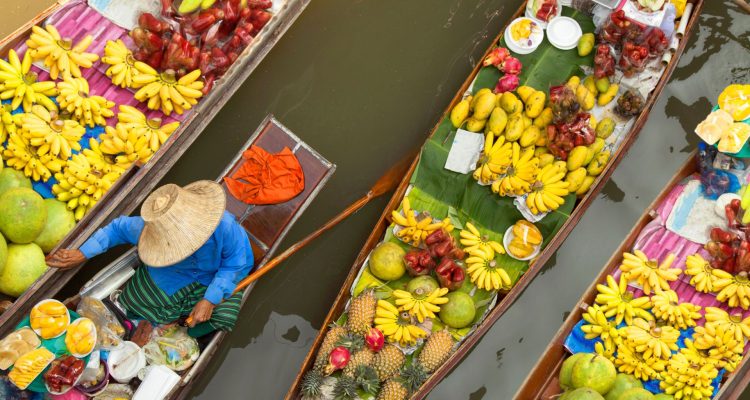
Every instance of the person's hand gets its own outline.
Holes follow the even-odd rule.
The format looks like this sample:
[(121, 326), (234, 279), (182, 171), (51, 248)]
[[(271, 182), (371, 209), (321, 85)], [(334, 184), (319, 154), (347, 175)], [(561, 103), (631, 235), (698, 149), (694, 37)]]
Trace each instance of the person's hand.
[(46, 256), (46, 262), (49, 267), (65, 270), (76, 267), (84, 263), (87, 259), (81, 251), (76, 249), (75, 250), (65, 249), (60, 249)]
[(189, 326), (192, 327), (196, 326), (196, 325), (209, 320), (215, 307), (215, 305), (206, 299), (202, 299), (195, 305), (187, 320), (189, 322)]

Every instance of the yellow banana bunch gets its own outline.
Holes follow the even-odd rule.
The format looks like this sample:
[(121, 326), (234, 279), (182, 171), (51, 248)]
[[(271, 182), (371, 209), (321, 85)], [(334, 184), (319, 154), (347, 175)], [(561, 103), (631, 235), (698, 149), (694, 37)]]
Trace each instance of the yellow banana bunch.
[(412, 294), (411, 292), (402, 290), (394, 290), (392, 294), (396, 299), (395, 302), (398, 307), (399, 311), (407, 311), (411, 316), (416, 316), (420, 324), (427, 318), (436, 318), (435, 313), (440, 311), (439, 305), (444, 304), (448, 302), (448, 298), (443, 296), (448, 292), (448, 288), (437, 288), (429, 293), (422, 293), (421, 288), (418, 288), (416, 293)]
[(681, 348), (679, 352), (687, 358), (692, 364), (696, 364), (698, 366), (702, 366), (707, 364), (716, 365), (718, 364), (718, 361), (710, 356), (707, 350), (697, 348), (692, 340), (687, 337), (684, 341), (685, 346)]
[(607, 285), (599, 284), (597, 286), (598, 293), (595, 299), (596, 303), (602, 305), (606, 317), (615, 317), (615, 322), (618, 326), (624, 319), (627, 325), (632, 325), (634, 316), (640, 318), (647, 320), (653, 320), (653, 317), (648, 310), (652, 307), (649, 297), (645, 296), (634, 298), (633, 293), (627, 290), (628, 279), (622, 274), (618, 283), (611, 275), (607, 275)]
[(676, 292), (670, 289), (657, 293), (650, 298), (653, 305), (652, 312), (655, 317), (667, 323), (671, 326), (677, 329), (687, 329), (688, 327), (696, 325), (696, 320), (703, 318), (700, 313), (701, 307), (688, 302), (680, 303)]
[(404, 197), (402, 201), (402, 213), (395, 210), (391, 212), (392, 221), (403, 228), (394, 234), (401, 240), (415, 247), (417, 247), (432, 233), (438, 229), (445, 229), (448, 233), (454, 229), (448, 217), (443, 220), (434, 220), (430, 215), (423, 215), (418, 221), (414, 209), (412, 209), (408, 198)]
[(103, 153), (97, 140), (90, 138), (89, 143), (89, 148), (82, 151), (87, 160), (91, 165), (94, 170), (99, 171), (104, 174), (116, 173), (118, 176), (125, 172), (134, 162), (130, 161), (123, 157), (119, 158)]
[(534, 156), (534, 149), (529, 148), (521, 152), (520, 146), (517, 142), (513, 142), (511, 162), (505, 173), (505, 176), (493, 182), (491, 187), (493, 192), (497, 193), (501, 196), (522, 195), (529, 192), (531, 185), (537, 177), (539, 159)]
[(38, 147), (37, 152), (40, 156), (50, 154), (63, 160), (70, 159), (73, 150), (79, 151), (81, 147), (79, 142), (86, 130), (74, 120), (65, 120), (59, 119), (56, 111), (51, 112), (39, 105), (34, 105), (29, 113), (24, 114), (21, 118), (21, 127), (24, 135), (28, 137), (31, 145)]
[(58, 183), (52, 186), (52, 191), (58, 200), (66, 203), (68, 210), (73, 211), (76, 221), (82, 219), (85, 215), (109, 189), (122, 172), (114, 172), (105, 173), (94, 168), (87, 158), (83, 153), (78, 153), (68, 160), (63, 171), (54, 175)]
[(54, 81), (37, 81), (38, 75), (30, 69), (32, 63), (32, 59), (28, 50), (24, 55), (22, 62), (12, 48), (8, 55), (8, 61), (0, 59), (0, 99), (5, 100), (12, 99), (11, 106), (13, 110), (22, 105), (24, 110), (28, 112), (33, 104), (39, 104), (51, 111), (58, 108), (50, 98), (57, 95), (57, 89)]
[(466, 273), (470, 275), (471, 282), (475, 284), (478, 288), (489, 291), (494, 290), (509, 290), (512, 286), (512, 281), (506, 270), (500, 266), (495, 258), (495, 251), (491, 248), (480, 247), (468, 253), (468, 258), (466, 259), (467, 267)]
[(616, 323), (608, 320), (602, 308), (597, 305), (593, 305), (588, 307), (582, 317), (588, 324), (581, 326), (581, 330), (585, 333), (585, 338), (589, 340), (597, 338), (601, 338), (603, 342), (602, 355), (612, 354), (618, 344), (622, 341), (622, 337)]
[(82, 77), (81, 68), (91, 68), (94, 62), (100, 59), (98, 55), (91, 53), (86, 53), (85, 50), (89, 47), (93, 40), (92, 36), (88, 35), (74, 45), (70, 38), (62, 38), (56, 28), (52, 24), (47, 24), (44, 29), (38, 26), (32, 27), (32, 33), (30, 37), (26, 42), (31, 56), (34, 60), (44, 60), (44, 64), (50, 69), (50, 77), (55, 80), (60, 76), (64, 79), (68, 79), (72, 77)]
[(140, 88), (133, 96), (141, 102), (147, 102), (147, 107), (152, 110), (161, 109), (164, 114), (168, 116), (174, 111), (178, 114), (183, 114), (185, 110), (189, 110), (193, 105), (197, 104), (199, 98), (204, 94), (200, 91), (204, 88), (204, 83), (200, 81), (201, 71), (197, 69), (177, 79), (173, 70), (167, 70), (161, 74), (147, 64), (137, 61), (134, 65), (138, 73), (133, 79), (133, 87)]
[(460, 242), (463, 247), (464, 245), (464, 251), (468, 253), (479, 248), (488, 248), (500, 254), (506, 254), (505, 250), (499, 242), (490, 240), (486, 235), (482, 235), (478, 229), (474, 225), (467, 221), (465, 224), (466, 229), (460, 231)]
[(511, 142), (506, 142), (504, 136), (500, 136), (493, 145), (493, 135), (488, 132), (485, 136), (485, 142), (483, 151), (478, 162), (479, 165), (473, 174), (474, 179), (485, 185), (498, 179), (500, 175), (505, 174), (511, 163), (512, 153), (513, 155)]
[(647, 321), (641, 318), (635, 318), (632, 325), (623, 328), (626, 339), (634, 350), (642, 354), (645, 359), (654, 358), (670, 359), (671, 351), (678, 351), (677, 341), (680, 335), (678, 330), (668, 325), (658, 326), (652, 321)]
[(134, 133), (138, 137), (144, 136), (152, 153), (157, 152), (164, 143), (168, 140), (171, 135), (179, 126), (179, 122), (173, 122), (162, 125), (162, 120), (159, 118), (154, 118), (148, 119), (144, 114), (134, 107), (126, 105), (119, 106), (118, 118), (119, 124), (124, 124), (127, 130)]
[(89, 96), (89, 84), (84, 77), (66, 79), (58, 84), (59, 93), (57, 100), (61, 108), (71, 114), (73, 120), (77, 121), (82, 125), (93, 127), (98, 125), (103, 126), (107, 124), (105, 119), (114, 116), (112, 108), (116, 104), (99, 95)]
[(643, 291), (646, 295), (650, 295), (653, 290), (657, 291), (670, 289), (669, 282), (677, 280), (682, 270), (678, 268), (669, 268), (674, 260), (675, 256), (670, 253), (659, 265), (657, 260), (649, 260), (645, 253), (639, 250), (635, 250), (633, 254), (626, 252), (623, 253), (623, 260), (620, 266), (621, 271), (627, 275), (627, 279), (631, 281), (635, 281), (642, 286)]
[(714, 293), (718, 293), (716, 297), (718, 301), (727, 303), (731, 307), (741, 307), (746, 311), (750, 306), (750, 283), (746, 272), (742, 271), (735, 275), (720, 269), (713, 269), (712, 274), (715, 278), (713, 285)]
[(569, 194), (568, 188), (569, 182), (565, 180), (566, 171), (561, 171), (555, 164), (548, 164), (538, 173), (537, 180), (531, 186), (531, 191), (526, 199), (526, 205), (534, 214), (538, 214), (556, 210), (565, 202), (564, 196)]
[(716, 360), (716, 365), (720, 368), (726, 368), (730, 372), (734, 370), (741, 360), (744, 349), (744, 340), (736, 338), (734, 330), (728, 328), (724, 325), (714, 325), (708, 324), (701, 327), (696, 327), (693, 336), (693, 343), (696, 349), (707, 351), (709, 357)]
[(696, 253), (687, 257), (686, 262), (685, 274), (692, 276), (690, 280), (690, 284), (695, 287), (697, 291), (704, 293), (709, 293), (714, 292), (713, 283), (716, 278), (712, 273), (713, 268), (710, 265), (700, 254)]
[(113, 84), (122, 88), (130, 88), (133, 84), (133, 78), (139, 73), (135, 66), (136, 59), (134, 59), (131, 51), (126, 46), (122, 40), (118, 39), (116, 41), (108, 40), (104, 49), (104, 55), (102, 58), (102, 62), (111, 66), (104, 73), (111, 78)]
[(114, 128), (106, 125), (104, 134), (100, 135), (100, 149), (105, 154), (115, 156), (118, 163), (133, 162), (137, 160), (144, 162), (148, 161), (154, 154), (148, 145), (148, 141), (145, 136), (138, 136), (135, 131), (128, 131), (127, 126), (119, 123)]
[(661, 374), (660, 387), (666, 394), (671, 395), (676, 399), (690, 399), (694, 400), (711, 399), (713, 392), (712, 380), (719, 374), (717, 368), (711, 364), (707, 364), (700, 366), (696, 365), (689, 360), (685, 355), (678, 353), (673, 356), (667, 364), (666, 370)]
[(392, 304), (384, 300), (378, 300), (376, 310), (376, 314), (374, 320), (375, 327), (382, 332), (389, 342), (396, 342), (403, 346), (410, 346), (415, 344), (418, 339), (426, 337), (428, 333), (414, 324), (411, 315), (407, 312), (401, 312)]
[(594, 349), (596, 353), (607, 358), (614, 364), (616, 358), (615, 356), (616, 346), (613, 348), (608, 348), (601, 342), (595, 342), (594, 345)]
[(14, 116), (10, 113), (12, 112), (11, 105), (7, 104), (2, 104), (0, 107), (0, 145), (6, 141), (9, 135), (17, 133), (17, 127), (16, 122)]
[(645, 381), (658, 378), (665, 369), (666, 363), (663, 359), (654, 357), (650, 358), (646, 358), (641, 354), (636, 351), (629, 345), (627, 341), (623, 341), (617, 348), (617, 354), (614, 362), (620, 372), (632, 375), (639, 379)]
[(741, 313), (734, 313), (731, 315), (722, 309), (715, 307), (706, 307), (704, 317), (706, 321), (705, 325), (713, 327), (714, 329), (720, 326), (729, 331), (733, 332), (736, 340), (741, 341), (750, 338), (750, 317), (744, 318), (743, 320)]
[(57, 157), (50, 154), (39, 155), (37, 149), (31, 145), (28, 138), (20, 132), (9, 135), (8, 142), (2, 154), (7, 166), (23, 172), (25, 176), (30, 178), (35, 181), (42, 181), (46, 182), (55, 172), (59, 172), (62, 168), (65, 162)]

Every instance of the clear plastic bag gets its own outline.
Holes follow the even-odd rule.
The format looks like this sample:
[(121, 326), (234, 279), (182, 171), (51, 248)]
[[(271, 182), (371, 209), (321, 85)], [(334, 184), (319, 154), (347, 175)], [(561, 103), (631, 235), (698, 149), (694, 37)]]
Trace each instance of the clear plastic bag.
[(110, 350), (119, 347), (122, 343), (122, 339), (126, 331), (114, 315), (103, 302), (92, 297), (83, 297), (78, 305), (77, 312), (80, 316), (88, 318), (93, 321), (97, 332), (97, 340), (95, 349), (105, 349)]
[(147, 345), (143, 347), (148, 363), (152, 365), (164, 365), (175, 371), (182, 371), (190, 367), (198, 358), (200, 354), (199, 346), (196, 340), (188, 335), (186, 329), (174, 326), (163, 330), (155, 330), (153, 336)]

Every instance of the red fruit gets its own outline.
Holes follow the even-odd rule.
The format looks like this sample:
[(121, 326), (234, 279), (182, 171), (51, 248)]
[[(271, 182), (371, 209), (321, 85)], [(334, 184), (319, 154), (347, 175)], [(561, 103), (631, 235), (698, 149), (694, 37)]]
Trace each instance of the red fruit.
[(455, 290), (460, 288), (465, 278), (465, 275), (463, 271), (452, 259), (445, 257), (440, 262), (438, 266), (435, 270), (438, 281), (442, 287), (448, 288), (450, 290)]
[(379, 329), (372, 327), (368, 332), (365, 337), (365, 342), (367, 346), (371, 351), (376, 352), (380, 351), (383, 347), (385, 338), (383, 333)]
[(268, 12), (262, 10), (254, 9), (251, 14), (250, 20), (257, 31), (263, 28), (273, 15)]
[(211, 90), (215, 81), (216, 77), (214, 73), (206, 74), (204, 71), (204, 75), (205, 83), (204, 87), (201, 92), (205, 95), (209, 93)]
[(434, 253), (436, 256), (436, 258), (440, 258), (450, 254), (454, 246), (453, 245), (452, 241), (448, 240), (446, 240), (434, 246)]
[(520, 84), (519, 76), (511, 74), (507, 74), (500, 78), (494, 90), (494, 93), (502, 93), (516, 90)]
[(746, 253), (740, 257), (738, 257), (738, 259), (736, 267), (737, 270), (746, 272), (750, 272), (750, 253)]
[(150, 13), (142, 13), (139, 17), (138, 21), (138, 25), (146, 29), (155, 33), (161, 33), (165, 31), (169, 28), (169, 25), (163, 22)]
[(348, 349), (342, 346), (340, 346), (333, 349), (329, 355), (329, 363), (325, 368), (325, 372), (327, 375), (337, 370), (343, 369), (348, 363), (350, 359), (350, 353)]
[(722, 229), (718, 227), (713, 227), (710, 232), (710, 236), (711, 240), (721, 243), (731, 243), (735, 236), (735, 235)]
[(500, 68), (504, 73), (508, 74), (517, 75), (521, 72), (522, 66), (521, 61), (514, 57), (507, 57), (501, 64)]
[(510, 57), (510, 53), (508, 49), (503, 47), (498, 47), (493, 49), (483, 61), (483, 66), (488, 66), (492, 65), (497, 67), (501, 65), (501, 64), (506, 58)]
[(433, 269), (435, 266), (435, 262), (430, 253), (428, 250), (423, 250), (419, 251), (417, 259), (418, 259), (418, 264), (422, 267), (429, 270)]
[(423, 265), (420, 258), (422, 251), (411, 251), (404, 256), (404, 261), (406, 269), (410, 276), (416, 276), (425, 275), (429, 273), (430, 269)]
[(437, 229), (426, 237), (425, 240), (425, 244), (429, 246), (430, 246), (437, 243), (445, 241), (448, 237), (445, 231), (441, 229)]
[(725, 260), (721, 266), (721, 270), (722, 269), (727, 272), (731, 273), (735, 273), (736, 269), (736, 262), (735, 258), (730, 258), (726, 260)]
[(216, 16), (206, 10), (200, 13), (197, 18), (195, 18), (191, 24), (191, 28), (197, 33), (202, 33), (209, 29), (214, 23), (218, 20)]
[(161, 14), (167, 17), (168, 17), (174, 14), (174, 11), (172, 7), (173, 3), (174, 0), (161, 0)]
[(268, 9), (272, 7), (272, 1), (270, 0), (248, 0), (248, 3), (249, 9)]
[(145, 62), (153, 68), (157, 69), (160, 68), (161, 64), (162, 64), (163, 52), (159, 51), (151, 54), (144, 62)]

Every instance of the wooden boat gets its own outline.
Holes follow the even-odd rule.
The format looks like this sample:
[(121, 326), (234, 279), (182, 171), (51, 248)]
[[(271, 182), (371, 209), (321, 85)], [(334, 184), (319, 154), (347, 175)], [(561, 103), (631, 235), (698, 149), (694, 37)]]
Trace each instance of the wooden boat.
[[(690, 35), (696, 27), (703, 5), (703, 0), (692, 0), (693, 12), (686, 24), (684, 35), (652, 93), (648, 98), (644, 109), (636, 119), (631, 129), (625, 136), (617, 149), (613, 154), (610, 162), (586, 194), (578, 200), (572, 213), (555, 235), (532, 262), (529, 267), (508, 293), (499, 295), (496, 305), (488, 313), (482, 323), (475, 328), (474, 332), (464, 338), (460, 345), (444, 363), (434, 371), (420, 388), (412, 394), (412, 399), (422, 399), (453, 369), (460, 363), (463, 358), (477, 343), (496, 321), (500, 318), (540, 271), (544, 265), (562, 244), (601, 190), (646, 123), (650, 110), (668, 81), (686, 47)], [(287, 400), (301, 398), (300, 388), (304, 375), (312, 366), (326, 333), (326, 327), (339, 320), (351, 297), (350, 289), (358, 277), (361, 268), (370, 253), (381, 240), (391, 223), (390, 217), (392, 210), (398, 210), (402, 199), (409, 188), (419, 162), (417, 157), (387, 205), (357, 257), (318, 333), (297, 375), (285, 397)], [(482, 67), (481, 61), (487, 56), (503, 36), (506, 27), (502, 29), (456, 94), (437, 123), (431, 131), (429, 137), (434, 136), (453, 108), (471, 88)], [(523, 15), (527, 2), (523, 2), (510, 20)]]
[[(553, 399), (558, 397), (561, 392), (558, 376), (562, 363), (569, 354), (564, 347), (564, 342), (575, 326), (581, 319), (587, 305), (594, 304), (594, 300), (598, 292), (596, 286), (602, 283), (606, 284), (607, 275), (611, 274), (617, 270), (622, 260), (622, 253), (631, 251), (643, 232), (644, 228), (658, 217), (663, 221), (668, 213), (662, 212), (660, 218), (657, 211), (668, 200), (676, 186), (689, 177), (697, 172), (696, 156), (694, 152), (657, 197), (644, 212), (628, 235), (605, 265), (597, 277), (583, 294), (540, 358), (515, 395), (515, 399)], [(743, 360), (733, 373), (726, 375), (714, 399), (726, 400), (739, 398), (750, 381), (750, 363), (748, 359), (746, 350)], [(660, 222), (659, 227), (663, 226), (665, 222)]]
[[(270, 260), (289, 230), (325, 185), (334, 172), (336, 167), (301, 140), (273, 117), (269, 115), (237, 154), (217, 180), (226, 188), (223, 178), (232, 175), (242, 164), (242, 153), (252, 145), (258, 146), (274, 154), (286, 147), (292, 150), (300, 162), (305, 176), (305, 187), (303, 192), (288, 202), (272, 205), (248, 205), (236, 199), (227, 191), (227, 210), (233, 214), (247, 231), (253, 248), (256, 266), (260, 266)], [(66, 305), (73, 309), (82, 297), (90, 296), (99, 299), (107, 298), (115, 290), (120, 289), (142, 264), (138, 258), (137, 249), (134, 247), (101, 271), (82, 287), (78, 295), (65, 301)], [(228, 333), (219, 331), (201, 339), (202, 347), (200, 356), (193, 366), (182, 373), (180, 382), (165, 399), (179, 399), (188, 398), (194, 379), (204, 371)], [(254, 285), (244, 291), (242, 303), (246, 301)]]
[[(124, 174), (96, 205), (57, 246), (61, 248), (77, 248), (97, 229), (118, 216), (131, 214), (156, 186), (201, 133), (213, 118), (283, 35), (305, 8), (310, 0), (274, 0), (281, 3), (280, 9), (232, 65), (207, 96), (203, 97), (185, 118), (178, 129), (154, 156), (144, 165), (136, 164)], [(41, 299), (54, 296), (77, 272), (77, 268), (64, 271), (50, 269), (42, 276), (0, 316), (0, 335), (6, 334), (33, 305)], [(70, 0), (59, 0), (11, 34), (0, 41), (0, 57), (5, 58), (9, 50), (15, 48), (28, 38), (32, 28), (72, 3)]]

